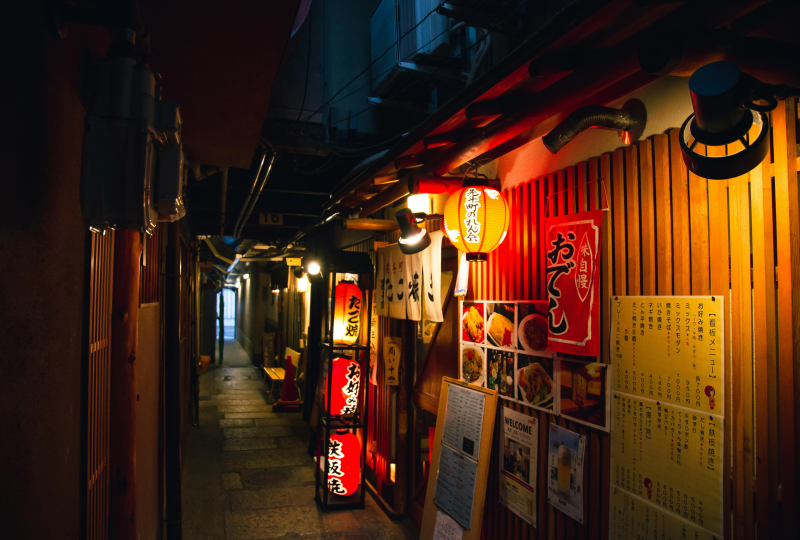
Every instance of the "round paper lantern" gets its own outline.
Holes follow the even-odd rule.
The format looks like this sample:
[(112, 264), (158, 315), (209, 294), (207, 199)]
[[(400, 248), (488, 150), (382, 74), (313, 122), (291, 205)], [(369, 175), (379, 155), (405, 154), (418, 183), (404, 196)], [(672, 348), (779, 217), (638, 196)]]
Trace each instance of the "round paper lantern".
[(450, 195), (446, 203), (444, 214), (445, 233), (457, 249), (466, 253), (467, 261), (486, 261), (488, 253), (497, 248), (505, 239), (510, 219), (510, 210), (504, 197), (495, 189), (483, 186), (468, 186)]
[[(333, 415), (340, 415), (353, 414), (357, 411), (360, 386), (360, 367), (357, 362), (348, 358), (341, 358), (336, 358), (332, 361), (331, 378), (331, 398), (330, 413)], [(328, 390), (326, 385), (324, 393)]]
[(335, 299), (333, 337), (334, 342), (349, 345), (355, 344), (359, 336), (362, 294), (360, 288), (352, 282), (346, 281), (342, 281), (336, 286)]
[(329, 438), (328, 457), (328, 487), (331, 493), (338, 495), (345, 496), (355, 493), (360, 484), (361, 468), (361, 447), (358, 437), (349, 431), (334, 432)]

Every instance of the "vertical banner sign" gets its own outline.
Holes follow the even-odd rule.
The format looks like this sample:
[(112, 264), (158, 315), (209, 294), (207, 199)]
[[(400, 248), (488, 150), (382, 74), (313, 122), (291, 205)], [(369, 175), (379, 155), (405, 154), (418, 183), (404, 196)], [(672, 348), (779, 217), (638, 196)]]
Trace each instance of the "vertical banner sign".
[(502, 411), (503, 439), (503, 451), (500, 455), (500, 496), (501, 502), (524, 520), (535, 527), (537, 523), (536, 502), (538, 434), (538, 419), (503, 406)]
[(545, 219), (547, 285), (549, 304), (549, 348), (557, 352), (588, 356), (600, 355), (599, 338), (599, 303), (600, 237), (602, 221), (602, 210)]
[(385, 383), (388, 385), (395, 386), (399, 385), (399, 365), (402, 353), (401, 344), (401, 338), (397, 337), (386, 337), (384, 341), (383, 351), (384, 361)]
[(369, 380), (371, 384), (377, 386), (378, 345), (378, 314), (376, 308), (376, 302), (377, 290), (375, 295), (373, 293), (373, 302), (371, 315), (370, 334), (370, 354), (369, 359), (370, 373)]
[(723, 435), (725, 391), (724, 380), (724, 298), (720, 296), (659, 296), (623, 297), (612, 297), (610, 352), (615, 369), (612, 376), (610, 536), (622, 540), (634, 540), (640, 538), (722, 538), (724, 521), (722, 500), (725, 484), (722, 464), (725, 448)]

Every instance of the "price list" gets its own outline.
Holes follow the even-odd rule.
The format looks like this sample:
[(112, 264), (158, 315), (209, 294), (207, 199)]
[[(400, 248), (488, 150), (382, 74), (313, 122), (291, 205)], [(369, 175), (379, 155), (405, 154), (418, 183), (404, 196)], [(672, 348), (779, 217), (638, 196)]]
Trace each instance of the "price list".
[(611, 357), (615, 368), (613, 390), (714, 414), (720, 414), (724, 398), (722, 343), (723, 339), (723, 297), (612, 297)]
[(609, 346), (614, 365), (611, 428), (611, 536), (623, 540), (643, 538), (709, 538), (722, 536), (723, 450), (724, 442), (723, 297), (612, 297), (612, 320)]

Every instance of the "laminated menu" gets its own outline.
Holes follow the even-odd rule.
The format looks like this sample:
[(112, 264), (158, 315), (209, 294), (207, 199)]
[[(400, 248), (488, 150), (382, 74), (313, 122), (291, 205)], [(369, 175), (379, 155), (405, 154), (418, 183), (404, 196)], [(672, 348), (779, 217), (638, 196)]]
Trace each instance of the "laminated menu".
[(724, 433), (724, 359), (723, 296), (663, 297), (612, 297), (610, 349), (614, 369), (611, 426), (611, 536), (622, 540), (644, 537), (673, 538), (709, 538), (722, 536), (723, 522), (722, 512)]

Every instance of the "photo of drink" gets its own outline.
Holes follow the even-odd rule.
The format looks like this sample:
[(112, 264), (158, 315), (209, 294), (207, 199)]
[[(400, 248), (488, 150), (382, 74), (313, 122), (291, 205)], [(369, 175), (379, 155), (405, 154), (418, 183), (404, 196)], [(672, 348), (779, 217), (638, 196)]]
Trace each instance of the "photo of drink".
[(560, 445), (558, 449), (557, 462), (558, 490), (565, 498), (570, 496), (572, 464), (572, 453), (568, 447), (564, 445)]
[(584, 521), (583, 496), (583, 462), (586, 437), (556, 425), (551, 425), (549, 432), (548, 455), (548, 502), (580, 523)]

